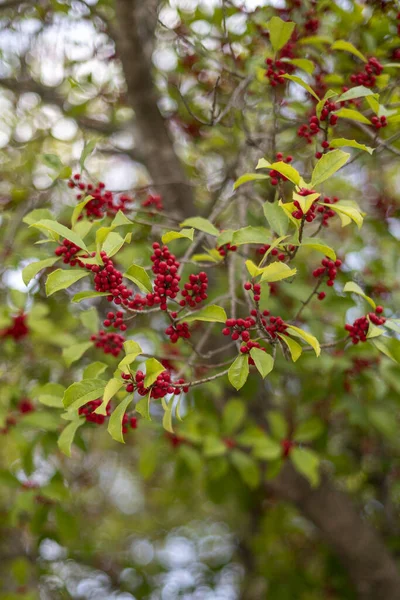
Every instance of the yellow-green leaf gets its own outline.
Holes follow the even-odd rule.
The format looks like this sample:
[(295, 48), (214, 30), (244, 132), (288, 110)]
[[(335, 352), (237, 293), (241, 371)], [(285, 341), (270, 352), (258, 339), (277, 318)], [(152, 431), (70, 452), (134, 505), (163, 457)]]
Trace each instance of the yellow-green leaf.
[(291, 338), (283, 334), (278, 334), (279, 337), (284, 341), (288, 348), (290, 352), (293, 362), (296, 362), (300, 356), (302, 352), (302, 348), (300, 344), (299, 344)]
[(55, 221), (44, 219), (30, 225), (30, 227), (34, 227), (44, 231), (53, 233), (67, 239), (72, 242), (78, 247), (86, 251), (88, 251), (86, 246), (82, 239), (77, 234), (66, 227)]
[(183, 320), (188, 323), (195, 321), (218, 322), (223, 324), (227, 320), (227, 316), (225, 310), (221, 307), (217, 305), (210, 305), (202, 309), (201, 309), (186, 317), (182, 317), (182, 321)]
[(233, 233), (232, 240), (232, 244), (238, 246), (246, 244), (266, 244), (271, 234), (269, 230), (265, 228), (261, 227), (255, 227), (249, 226), (238, 230)]
[(309, 93), (318, 101), (320, 100), (320, 99), (314, 90), (305, 82), (300, 78), (296, 76), (285, 74), (284, 73), (283, 77), (299, 85)]
[(53, 266), (59, 259), (58, 257), (50, 258), (28, 264), (22, 271), (22, 278), (25, 285), (28, 285), (31, 280), (42, 270), (49, 267)]
[(202, 217), (193, 217), (187, 219), (180, 224), (181, 227), (187, 227), (195, 229), (216, 237), (219, 236), (219, 231), (209, 220)]
[(271, 167), (271, 163), (266, 160), (267, 159), (261, 158), (258, 162), (255, 168), (258, 169), (265, 168), (269, 168)]
[(142, 416), (147, 420), (151, 421), (150, 412), (150, 404), (151, 390), (147, 395), (139, 400), (135, 406), (135, 410)]
[(113, 378), (108, 381), (105, 387), (103, 394), (102, 404), (96, 408), (95, 413), (106, 416), (107, 414), (107, 406), (112, 397), (123, 387), (124, 381), (120, 378)]
[(373, 154), (374, 150), (374, 149), (370, 147), (360, 143), (354, 140), (350, 140), (343, 138), (338, 138), (330, 141), (330, 146), (334, 148), (349, 147), (351, 147), (366, 151), (367, 152), (371, 155)]
[(319, 356), (321, 351), (320, 345), (318, 341), (314, 336), (303, 330), (295, 326), (291, 325), (285, 330), (290, 334), (299, 337), (305, 341), (314, 349), (316, 356)]
[(285, 21), (274, 15), (271, 19), (268, 24), (268, 28), (270, 35), (270, 41), (274, 52), (278, 52), (290, 39), (295, 28), (295, 22)]
[(233, 185), (233, 189), (235, 190), (242, 185), (249, 182), (260, 180), (265, 180), (270, 178), (269, 176), (264, 174), (250, 173), (245, 173), (236, 180)]
[(149, 276), (145, 269), (139, 265), (133, 264), (129, 268), (123, 276), (127, 278), (137, 285), (142, 292), (152, 292), (152, 284)]
[(346, 51), (356, 56), (361, 60), (366, 63), (367, 61), (366, 57), (352, 44), (349, 42), (345, 40), (337, 40), (332, 44), (331, 49), (334, 50), (341, 50)]
[(115, 408), (110, 417), (107, 429), (113, 439), (121, 443), (125, 443), (124, 440), (122, 430), (122, 421), (126, 411), (129, 405), (132, 401), (132, 397), (131, 395), (121, 401), (119, 405)]
[(180, 231), (170, 231), (165, 233), (162, 237), (162, 241), (164, 244), (168, 244), (168, 243), (177, 239), (185, 238), (191, 240), (193, 240), (194, 234), (194, 229), (192, 228), (190, 229), (183, 229)]
[(45, 286), (47, 296), (50, 296), (56, 292), (60, 290), (65, 289), (69, 287), (75, 283), (83, 278), (88, 276), (90, 273), (62, 269), (58, 269), (48, 275)]
[(279, 261), (272, 263), (263, 269), (261, 281), (269, 282), (274, 282), (282, 280), (290, 277), (296, 274), (297, 272), (296, 268), (291, 269), (286, 263), (278, 262)]
[(342, 102), (362, 97), (373, 96), (379, 99), (379, 94), (375, 94), (372, 90), (361, 85), (362, 86), (357, 86), (350, 89), (342, 94), (337, 98), (336, 102)]
[(284, 236), (288, 230), (289, 220), (287, 215), (285, 211), (282, 206), (277, 203), (265, 202), (263, 206), (263, 211), (266, 219), (272, 230), (280, 236)]
[(93, 342), (85, 342), (83, 343), (75, 344), (66, 348), (63, 348), (62, 355), (68, 367), (77, 360), (79, 360), (86, 351), (93, 346)]
[(320, 480), (319, 471), (320, 459), (316, 453), (306, 448), (299, 448), (295, 447), (290, 452), (289, 456), (296, 470), (306, 478), (310, 483), (312, 487), (317, 487)]
[(250, 355), (254, 362), (257, 369), (262, 377), (264, 378), (273, 370), (274, 362), (273, 358), (268, 354), (262, 350), (258, 348), (252, 348), (250, 351)]
[(364, 298), (371, 306), (375, 311), (376, 305), (372, 298), (371, 298), (365, 294), (365, 293), (359, 285), (354, 282), (351, 281), (346, 283), (343, 289), (344, 292), (350, 293), (354, 293)]
[(93, 196), (88, 195), (90, 196), (85, 197), (85, 199), (75, 206), (71, 218), (71, 223), (72, 227), (74, 227), (78, 220), (78, 219), (82, 212), (85, 206), (92, 200), (93, 200)]
[(339, 150), (335, 150), (323, 155), (321, 159), (317, 163), (312, 173), (311, 186), (314, 187), (319, 185), (333, 175), (347, 162), (350, 157), (350, 154)]
[(155, 382), (157, 378), (165, 369), (165, 368), (159, 361), (154, 358), (151, 358), (145, 361), (146, 369), (146, 374), (144, 382), (144, 387), (146, 388), (151, 386)]
[(66, 456), (71, 457), (71, 448), (76, 432), (85, 422), (85, 418), (81, 418), (72, 421), (64, 428), (58, 439), (57, 443), (59, 448)]
[(332, 260), (336, 260), (336, 255), (333, 249), (326, 245), (323, 241), (316, 238), (303, 238), (301, 245), (303, 247), (307, 247), (315, 250), (327, 256)]
[(241, 389), (245, 383), (249, 375), (249, 371), (248, 356), (244, 354), (239, 354), (235, 360), (230, 367), (228, 373), (228, 378), (232, 386), (237, 390)]
[(284, 176), (293, 183), (297, 185), (301, 185), (302, 179), (299, 173), (295, 168), (288, 164), (282, 161), (278, 161), (271, 164), (270, 169), (278, 172)]
[(367, 124), (371, 124), (371, 121), (361, 113), (359, 111), (352, 109), (346, 108), (342, 108), (337, 111), (335, 111), (335, 115), (341, 118), (345, 118), (351, 120)]

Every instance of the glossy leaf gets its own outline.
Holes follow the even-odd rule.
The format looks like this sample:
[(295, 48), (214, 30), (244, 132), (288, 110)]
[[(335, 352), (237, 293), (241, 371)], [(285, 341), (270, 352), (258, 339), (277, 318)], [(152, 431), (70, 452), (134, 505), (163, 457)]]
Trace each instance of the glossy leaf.
[(195, 229), (216, 237), (220, 234), (219, 230), (208, 220), (202, 217), (194, 217), (187, 219), (180, 224), (181, 227), (187, 227)]
[(331, 177), (347, 162), (351, 155), (340, 150), (335, 150), (323, 155), (321, 159), (319, 159), (312, 173), (311, 186), (315, 187)]
[(186, 317), (182, 317), (182, 320), (188, 323), (195, 321), (199, 321), (214, 322), (223, 323), (227, 320), (227, 316), (225, 310), (221, 307), (217, 305), (210, 305), (202, 309), (201, 309)]
[(256, 367), (263, 379), (273, 370), (274, 365), (274, 361), (272, 356), (260, 349), (256, 348), (252, 348), (250, 351), (250, 355), (254, 362)]
[(66, 289), (78, 281), (85, 277), (89, 275), (87, 272), (83, 272), (63, 269), (58, 269), (51, 273), (47, 278), (45, 286), (47, 296), (50, 296), (59, 291), (63, 289)]
[(249, 374), (248, 356), (244, 354), (239, 354), (235, 360), (230, 367), (228, 373), (228, 378), (232, 386), (237, 390), (241, 389), (246, 382)]
[(146, 270), (142, 267), (138, 265), (132, 264), (123, 276), (127, 278), (137, 285), (142, 292), (153, 292), (152, 283), (148, 274)]
[(107, 430), (110, 434), (113, 439), (121, 443), (125, 443), (122, 430), (122, 421), (126, 411), (129, 405), (132, 401), (132, 397), (130, 394), (128, 397), (121, 401), (111, 414), (108, 425)]

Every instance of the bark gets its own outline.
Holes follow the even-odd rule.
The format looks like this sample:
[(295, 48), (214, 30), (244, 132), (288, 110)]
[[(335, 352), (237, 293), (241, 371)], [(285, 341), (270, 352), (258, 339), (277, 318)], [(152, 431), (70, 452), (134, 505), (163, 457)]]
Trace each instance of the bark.
[[(154, 182), (162, 184), (162, 196), (167, 209), (177, 211), (184, 217), (194, 214), (194, 203), (193, 190), (186, 180), (183, 168), (175, 152), (172, 140), (167, 125), (158, 108), (158, 95), (152, 77), (152, 55), (154, 39), (154, 31), (157, 20), (157, 0), (116, 0), (117, 25), (115, 35), (117, 51), (123, 66), (127, 87), (128, 100), (135, 113), (137, 138), (144, 164)], [(163, 185), (170, 181), (172, 185)]]
[[(269, 488), (282, 499), (293, 503), (319, 530), (323, 538), (339, 556), (348, 572), (360, 600), (400, 600), (400, 576), (394, 561), (374, 530), (361, 518), (349, 497), (335, 488), (332, 483), (325, 479), (317, 489), (312, 489), (304, 478), (288, 465)], [(183, 217), (194, 213), (194, 197), (189, 187), (185, 184), (182, 167), (174, 151), (174, 146), (157, 105), (158, 96), (153, 83), (151, 57), (157, 6), (157, 0), (116, 0), (116, 10), (118, 25), (116, 36), (117, 49), (124, 68), (130, 103), (135, 112), (145, 165), (154, 181), (173, 180), (179, 182), (163, 191), (163, 196), (169, 208), (177, 209)]]
[(393, 559), (372, 527), (362, 519), (348, 496), (335, 488), (328, 478), (324, 478), (319, 487), (315, 489), (311, 488), (307, 481), (288, 464), (281, 474), (270, 486), (279, 497), (295, 504), (299, 511), (311, 521), (320, 531), (323, 538), (334, 550), (348, 572), (360, 600), (400, 600), (400, 574)]

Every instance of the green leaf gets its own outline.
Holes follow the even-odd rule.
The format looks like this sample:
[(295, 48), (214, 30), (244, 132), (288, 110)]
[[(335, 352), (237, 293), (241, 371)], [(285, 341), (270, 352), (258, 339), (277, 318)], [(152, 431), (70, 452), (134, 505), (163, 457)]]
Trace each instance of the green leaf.
[(227, 448), (223, 441), (217, 437), (213, 435), (206, 435), (204, 439), (203, 446), (203, 452), (205, 456), (210, 457), (215, 457), (223, 455), (227, 452)]
[(354, 140), (350, 140), (342, 138), (337, 138), (339, 139), (334, 139), (330, 141), (330, 146), (334, 148), (347, 147), (351, 147), (366, 151), (368, 154), (372, 155), (374, 151), (374, 148), (369, 147)]
[(299, 85), (309, 93), (318, 101), (320, 100), (320, 99), (313, 89), (305, 82), (300, 78), (296, 76), (285, 74), (282, 77), (291, 81), (298, 84)]
[(351, 120), (367, 124), (371, 124), (370, 120), (357, 110), (345, 108), (342, 108), (337, 111), (335, 111), (335, 115), (341, 118), (345, 118)]
[(245, 173), (236, 180), (233, 185), (233, 190), (235, 190), (242, 185), (249, 182), (262, 180), (266, 180), (270, 178), (269, 176), (264, 174), (250, 173)]
[(88, 252), (87, 248), (85, 244), (81, 238), (77, 234), (66, 227), (55, 221), (44, 219), (30, 225), (30, 227), (34, 227), (41, 230), (59, 235), (67, 239), (72, 242), (78, 247)]
[(267, 24), (270, 35), (270, 41), (274, 52), (278, 52), (290, 39), (295, 28), (295, 23), (288, 21), (284, 21), (275, 15)]
[(285, 58), (283, 59), (279, 59), (281, 60), (288, 63), (293, 65), (309, 74), (313, 73), (315, 68), (315, 64), (313, 61), (306, 59), (302, 58), (296, 59), (289, 59)]
[(59, 259), (58, 257), (54, 257), (31, 263), (24, 268), (22, 272), (22, 278), (25, 285), (28, 285), (31, 280), (42, 270), (49, 267), (53, 266)]
[(261, 280), (263, 282), (274, 282), (278, 281), (294, 276), (297, 272), (296, 268), (291, 269), (287, 264), (279, 261), (272, 263), (263, 269)]
[(152, 284), (150, 278), (148, 274), (144, 268), (136, 264), (132, 264), (124, 275), (127, 278), (135, 283), (139, 288), (143, 292), (152, 292)]
[(23, 427), (36, 428), (41, 430), (50, 431), (57, 431), (60, 425), (59, 417), (52, 412), (36, 411), (34, 412), (26, 413), (20, 416), (18, 423), (20, 425)]
[(172, 424), (172, 414), (173, 398), (170, 400), (168, 404), (167, 403), (163, 397), (161, 400), (164, 411), (164, 413), (162, 423), (165, 430), (171, 433), (175, 433), (174, 432)]
[(74, 383), (66, 389), (63, 399), (63, 406), (71, 412), (76, 410), (88, 402), (102, 397), (106, 383), (104, 380), (98, 379), (89, 379)]
[(291, 355), (293, 362), (296, 362), (300, 356), (302, 352), (302, 348), (301, 345), (289, 337), (283, 334), (278, 334), (278, 335), (285, 343), (287, 345)]
[(245, 263), (247, 269), (252, 278), (259, 276), (263, 273), (263, 268), (260, 268), (256, 265), (250, 260), (247, 260)]
[(303, 330), (295, 326), (292, 325), (288, 327), (286, 331), (292, 335), (299, 337), (308, 343), (314, 350), (317, 357), (320, 355), (321, 350), (320, 345), (318, 341), (314, 336)]
[(77, 430), (85, 423), (85, 419), (80, 418), (70, 422), (63, 430), (58, 439), (57, 444), (61, 452), (63, 452), (66, 456), (71, 457), (71, 447)]
[(368, 418), (369, 420), (377, 431), (386, 438), (390, 440), (396, 440), (398, 433), (398, 426), (396, 422), (396, 419), (392, 413), (387, 410), (383, 408), (374, 407), (370, 407), (367, 409), (368, 413)]
[(328, 257), (332, 260), (336, 260), (336, 254), (333, 249), (328, 246), (321, 240), (317, 238), (303, 238), (300, 246), (313, 249), (319, 252)]
[(85, 342), (83, 343), (75, 344), (62, 350), (62, 354), (67, 366), (71, 366), (72, 363), (80, 359), (87, 350), (93, 346), (93, 342)]
[(71, 218), (71, 224), (73, 228), (76, 224), (84, 208), (93, 198), (93, 196), (88, 195), (90, 196), (85, 197), (85, 199), (75, 206)]
[(229, 435), (234, 433), (242, 426), (244, 421), (246, 417), (246, 407), (243, 401), (235, 398), (230, 400), (225, 404), (222, 416), (222, 430), (224, 434)]
[(124, 385), (124, 381), (120, 378), (113, 378), (108, 381), (105, 387), (103, 394), (102, 404), (96, 408), (95, 413), (106, 416), (107, 414), (107, 406), (109, 402), (117, 393)]
[(375, 94), (372, 90), (361, 85), (362, 86), (357, 86), (350, 89), (342, 94), (337, 98), (336, 102), (342, 102), (362, 97), (374, 96), (378, 99), (380, 94)]
[(263, 227), (253, 227), (249, 226), (238, 230), (233, 233), (232, 240), (232, 244), (238, 246), (246, 244), (266, 244), (271, 234), (269, 230)]
[(202, 217), (193, 217), (187, 219), (180, 224), (181, 227), (186, 227), (193, 228), (216, 237), (219, 236), (219, 230), (208, 220)]
[(373, 299), (366, 295), (359, 285), (354, 282), (347, 282), (342, 290), (347, 293), (354, 293), (364, 298), (371, 306), (375, 311), (376, 306), (375, 301), (374, 303)]
[(107, 365), (106, 364), (99, 361), (95, 361), (87, 366), (84, 370), (83, 373), (83, 379), (92, 379), (96, 378), (103, 373), (107, 369)]
[(309, 442), (321, 436), (324, 430), (324, 427), (322, 421), (316, 417), (313, 417), (308, 420), (300, 424), (296, 429), (293, 438), (294, 442)]
[(272, 230), (280, 236), (284, 236), (288, 230), (289, 222), (287, 215), (283, 209), (276, 203), (265, 202), (263, 206), (263, 211), (268, 223)]
[(124, 370), (123, 367), (127, 366), (134, 362), (138, 356), (142, 353), (142, 349), (138, 343), (132, 340), (128, 340), (123, 344), (126, 355), (120, 362), (118, 366), (119, 369)]
[(210, 305), (186, 317), (182, 317), (182, 321), (183, 320), (188, 323), (195, 321), (218, 322), (223, 324), (227, 320), (227, 316), (225, 310), (221, 307), (217, 305)]
[(260, 158), (262, 159), (259, 159), (257, 164), (255, 168), (257, 169), (266, 168), (271, 168), (271, 163), (265, 159), (264, 158)]
[(302, 185), (302, 179), (298, 171), (292, 166), (282, 161), (278, 161), (271, 164), (270, 169), (278, 172), (284, 176), (290, 181), (296, 185)]
[(63, 167), (63, 163), (57, 155), (53, 154), (43, 154), (41, 157), (43, 163), (45, 164), (54, 170), (60, 171)]
[(37, 222), (41, 220), (45, 219), (53, 221), (53, 215), (50, 210), (46, 209), (34, 209), (25, 215), (22, 221), (28, 225), (32, 225)]
[(62, 269), (58, 269), (48, 275), (45, 286), (47, 296), (51, 296), (56, 292), (69, 287), (78, 281), (85, 277), (87, 277), (90, 273)]
[(99, 292), (88, 290), (90, 291), (83, 291), (78, 293), (73, 296), (72, 301), (72, 302), (77, 303), (81, 302), (81, 301), (93, 298), (108, 296), (111, 295), (107, 292)]
[(351, 155), (340, 150), (335, 150), (323, 155), (321, 159), (317, 163), (312, 173), (311, 186), (313, 187), (317, 186), (334, 175), (348, 160)]
[(87, 157), (92, 153), (96, 146), (97, 142), (97, 140), (93, 139), (87, 142), (86, 142), (82, 151), (80, 159), (80, 165), (81, 169), (83, 169)]
[(151, 359), (146, 360), (145, 364), (146, 368), (146, 374), (144, 382), (144, 387), (146, 388), (151, 386), (156, 380), (159, 375), (167, 369), (163, 366), (160, 362), (154, 358), (149, 358)]
[(338, 214), (341, 219), (342, 227), (348, 225), (352, 220), (356, 223), (358, 228), (361, 229), (363, 222), (363, 217), (359, 210), (353, 207), (345, 205), (339, 203), (335, 204), (329, 204), (320, 203), (324, 206), (328, 206), (332, 210)]
[(336, 92), (332, 90), (328, 90), (325, 94), (323, 98), (317, 103), (316, 110), (316, 116), (317, 116), (319, 120), (321, 117), (321, 113), (325, 105), (327, 100), (334, 97), (338, 95)]
[(168, 243), (177, 239), (184, 238), (191, 240), (193, 240), (194, 234), (194, 230), (193, 228), (191, 229), (183, 229), (180, 231), (171, 231), (167, 232), (161, 237), (163, 244), (168, 244)]
[(294, 192), (293, 195), (293, 200), (298, 202), (303, 212), (303, 213), (307, 213), (309, 209), (310, 209), (312, 205), (320, 196), (320, 194), (318, 193), (309, 194), (308, 196), (302, 196)]
[(239, 354), (235, 360), (230, 367), (228, 373), (228, 378), (232, 386), (237, 390), (241, 389), (246, 382), (249, 374), (248, 356), (244, 354)]
[(119, 405), (115, 408), (110, 417), (107, 429), (113, 439), (121, 443), (125, 443), (124, 440), (122, 430), (122, 421), (126, 411), (129, 405), (132, 401), (132, 397), (131, 395), (121, 401)]
[(252, 455), (256, 458), (260, 460), (275, 460), (282, 455), (282, 449), (280, 443), (273, 439), (269, 436), (263, 433), (262, 437), (256, 439), (253, 445)]
[(135, 410), (142, 416), (147, 420), (151, 421), (150, 412), (150, 402), (151, 392), (149, 392), (146, 396), (140, 399), (135, 406)]
[(191, 447), (186, 444), (179, 446), (178, 452), (179, 456), (185, 463), (194, 473), (198, 473), (202, 470), (203, 466), (203, 462), (200, 453), (195, 449)]
[(357, 57), (361, 60), (366, 63), (367, 61), (366, 57), (352, 44), (349, 42), (345, 40), (337, 40), (332, 44), (331, 49), (334, 50), (343, 50), (352, 54)]
[(115, 255), (122, 247), (125, 243), (130, 241), (131, 235), (129, 232), (124, 238), (116, 232), (110, 232), (103, 243), (102, 247), (102, 251), (106, 252), (107, 257), (111, 257)]
[(257, 464), (254, 459), (243, 452), (238, 450), (233, 450), (230, 455), (231, 461), (238, 471), (242, 479), (249, 487), (253, 489), (259, 486), (261, 477), (259, 468)]
[(82, 311), (79, 315), (80, 320), (86, 329), (87, 328), (93, 335), (99, 331), (99, 315), (95, 307), (92, 307), (90, 310)]
[(311, 450), (303, 448), (298, 448), (294, 447), (291, 451), (289, 456), (296, 470), (306, 478), (310, 483), (312, 487), (317, 487), (320, 480), (319, 471), (320, 460), (317, 454)]
[(262, 377), (264, 378), (273, 370), (274, 362), (273, 358), (267, 353), (258, 348), (252, 348), (250, 351), (250, 355), (254, 362), (257, 369)]
[(276, 410), (272, 410), (267, 413), (267, 418), (272, 437), (279, 441), (287, 438), (289, 429), (288, 424), (280, 411)]

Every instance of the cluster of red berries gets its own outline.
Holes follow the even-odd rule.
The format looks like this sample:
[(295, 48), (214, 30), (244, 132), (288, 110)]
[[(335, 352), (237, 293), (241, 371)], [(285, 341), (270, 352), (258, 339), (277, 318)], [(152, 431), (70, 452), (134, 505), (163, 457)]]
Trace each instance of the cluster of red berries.
[(156, 304), (160, 305), (161, 310), (167, 310), (167, 303), (168, 299), (175, 299), (179, 292), (179, 284), (180, 278), (178, 271), (180, 264), (176, 259), (175, 255), (171, 254), (167, 246), (162, 247), (156, 242), (152, 245), (154, 252), (150, 259), (153, 263), (152, 271), (157, 276), (153, 285), (154, 292), (146, 295), (148, 307)]
[(206, 272), (201, 272), (197, 275), (191, 274), (189, 278), (189, 282), (185, 284), (181, 294), (183, 298), (179, 303), (181, 307), (187, 305), (193, 308), (198, 304), (207, 299), (208, 278)]
[(237, 250), (237, 246), (228, 243), (224, 245), (217, 248), (218, 251), (221, 256), (224, 257), (226, 256), (228, 252), (236, 252)]
[(147, 208), (153, 208), (157, 211), (162, 211), (163, 209), (163, 205), (161, 196), (157, 195), (149, 195), (142, 203), (142, 207)]
[(94, 342), (97, 348), (102, 348), (104, 353), (114, 355), (112, 356), (117, 357), (123, 349), (123, 343), (125, 342), (125, 338), (121, 335), (116, 333), (110, 332), (105, 332), (104, 330), (100, 330), (98, 334), (92, 335), (90, 339)]
[(371, 322), (375, 325), (379, 326), (384, 324), (386, 320), (384, 317), (379, 317), (378, 315), (382, 314), (383, 310), (384, 310), (382, 306), (377, 306), (374, 313), (370, 313), (366, 316), (361, 317), (355, 320), (352, 325), (348, 324), (345, 325), (345, 328), (348, 332), (353, 344), (357, 344), (361, 341), (363, 342), (367, 341), (367, 335), (370, 323)]
[(59, 257), (63, 256), (63, 264), (71, 264), (72, 267), (81, 262), (74, 257), (81, 249), (72, 242), (66, 239), (63, 239), (62, 245), (58, 246), (55, 250), (55, 254)]
[(84, 265), (90, 270), (95, 273), (94, 282), (96, 292), (108, 292), (107, 300), (118, 305), (123, 304), (126, 306), (130, 306), (129, 299), (133, 294), (132, 290), (130, 290), (122, 283), (123, 277), (122, 273), (118, 270), (115, 267), (112, 260), (108, 258), (105, 252), (101, 252), (100, 254), (103, 261), (103, 266), (95, 265)]
[(107, 313), (107, 317), (103, 322), (104, 327), (109, 327), (113, 326), (115, 329), (119, 328), (121, 332), (122, 331), (126, 331), (127, 327), (123, 322), (124, 313), (121, 311), (117, 311), (115, 314), (111, 311)]
[(302, 138), (306, 139), (307, 143), (311, 145), (313, 136), (317, 135), (320, 131), (319, 120), (315, 114), (309, 118), (309, 124), (304, 124), (300, 126), (297, 132), (298, 137), (302, 137)]
[(139, 369), (136, 374), (132, 375), (128, 373), (121, 375), (122, 379), (130, 382), (124, 387), (129, 394), (135, 391), (141, 396), (146, 396), (151, 388), (151, 398), (160, 399), (169, 394), (179, 395), (182, 391), (186, 393), (189, 391), (189, 386), (182, 385), (186, 382), (181, 378), (174, 382), (171, 381), (171, 374), (166, 370), (161, 373), (150, 387), (146, 388), (144, 384), (145, 374)]
[(379, 76), (383, 70), (383, 65), (374, 57), (370, 57), (368, 61), (364, 68), (364, 71), (350, 76), (350, 80), (355, 84), (360, 86), (364, 86), (368, 88), (374, 87), (376, 80), (376, 76)]
[(281, 439), (282, 457), (286, 459), (289, 455), (291, 451), (296, 444), (295, 442), (289, 439), (283, 439), (282, 441)]
[[(169, 336), (171, 343), (175, 344), (180, 338), (187, 339), (191, 337), (188, 324), (185, 322), (180, 322), (182, 323), (172, 324), (165, 330), (165, 334)], [(176, 314), (177, 313), (171, 313)]]
[(252, 290), (253, 294), (253, 297), (255, 302), (259, 302), (261, 298), (261, 285), (256, 283), (255, 284), (253, 283), (247, 282), (244, 284), (244, 288), (247, 292), (248, 291)]
[(387, 120), (386, 116), (381, 116), (380, 118), (376, 116), (374, 116), (371, 118), (371, 122), (376, 129), (379, 129), (387, 126)]
[(111, 402), (108, 403), (106, 409), (107, 415), (96, 414), (95, 411), (102, 403), (102, 399), (98, 399), (89, 402), (83, 406), (79, 408), (78, 413), (85, 416), (86, 421), (100, 425), (102, 425), (105, 421), (106, 417), (109, 417), (111, 413)]
[[(277, 171), (272, 169), (270, 172), (270, 177), (271, 177), (270, 181), (271, 185), (275, 186), (278, 185), (279, 181), (287, 181), (287, 178), (283, 175)], [(288, 164), (292, 162), (293, 158), (293, 157), (289, 155), (285, 159), (284, 156), (280, 151), (276, 155), (276, 160), (279, 161), (283, 161), (283, 162)]]
[[(242, 341), (247, 343), (250, 339), (250, 335), (249, 330), (256, 325), (256, 321), (252, 317), (248, 317), (244, 319), (243, 318), (233, 319), (227, 319), (225, 323), (225, 327), (222, 331), (223, 335), (232, 337), (230, 338), (235, 341), (241, 338)], [(258, 311), (254, 311), (256, 316)]]
[(11, 337), (17, 341), (29, 334), (29, 329), (26, 323), (27, 315), (25, 314), (20, 314), (12, 317), (13, 321), (11, 325), (7, 328), (0, 332), (0, 337)]
[[(328, 226), (328, 220), (335, 216), (335, 212), (328, 207), (317, 204), (318, 198), (312, 204), (306, 214), (304, 214), (298, 201), (294, 201), (294, 204), (297, 210), (292, 213), (293, 217), (299, 220), (305, 217), (306, 222), (311, 223), (317, 216), (319, 213), (322, 217), (322, 226)], [(327, 197), (324, 197), (323, 202), (326, 204), (333, 204), (338, 202), (339, 198), (335, 197), (331, 198)], [(306, 196), (315, 192), (308, 190), (301, 190), (298, 195)]]
[[(314, 201), (306, 213), (304, 213), (299, 202), (296, 199), (293, 203), (297, 210), (292, 213), (293, 218), (300, 220), (304, 217), (307, 222), (312, 222), (316, 217), (316, 211), (317, 207), (316, 205), (316, 201)], [(313, 190), (309, 190), (302, 188), (298, 193), (300, 196), (305, 197), (313, 194), (316, 192)]]
[(276, 87), (277, 85), (285, 83), (285, 78), (282, 76), (288, 73), (292, 73), (295, 67), (290, 63), (280, 60), (274, 60), (271, 58), (267, 58), (265, 61), (267, 68), (265, 75), (269, 80), (269, 82), (272, 87)]
[(315, 18), (311, 17), (312, 13), (309, 13), (309, 17), (307, 21), (304, 24), (305, 29), (308, 35), (316, 33), (318, 31), (320, 24), (319, 18)]
[(102, 218), (105, 213), (109, 216), (114, 216), (118, 211), (127, 212), (128, 208), (127, 205), (132, 204), (132, 198), (124, 194), (116, 195), (113, 192), (105, 190), (105, 185), (102, 181), (96, 186), (83, 183), (79, 174), (75, 174), (68, 182), (68, 186), (72, 189), (78, 189), (77, 200), (81, 200), (85, 194), (94, 197), (85, 206), (83, 210), (88, 218)]
[(276, 339), (278, 333), (285, 333), (288, 326), (282, 319), (281, 317), (277, 316), (271, 316), (268, 310), (264, 310), (261, 318), (261, 322), (264, 328), (268, 333), (272, 339)]
[[(334, 281), (337, 275), (337, 269), (341, 267), (342, 261), (338, 259), (334, 261), (327, 257), (321, 260), (321, 264), (322, 266), (314, 270), (312, 274), (316, 278), (320, 278), (321, 280), (325, 277), (329, 278), (328, 279), (327, 284), (330, 288), (334, 285)], [(317, 295), (319, 300), (323, 300), (326, 296), (326, 292), (321, 292)]]
[(327, 121), (329, 118), (329, 124), (332, 126), (336, 125), (336, 124), (338, 120), (338, 116), (332, 113), (338, 109), (338, 106), (333, 102), (329, 100), (328, 99), (325, 103), (323, 108), (321, 112), (320, 120), (323, 121)]

